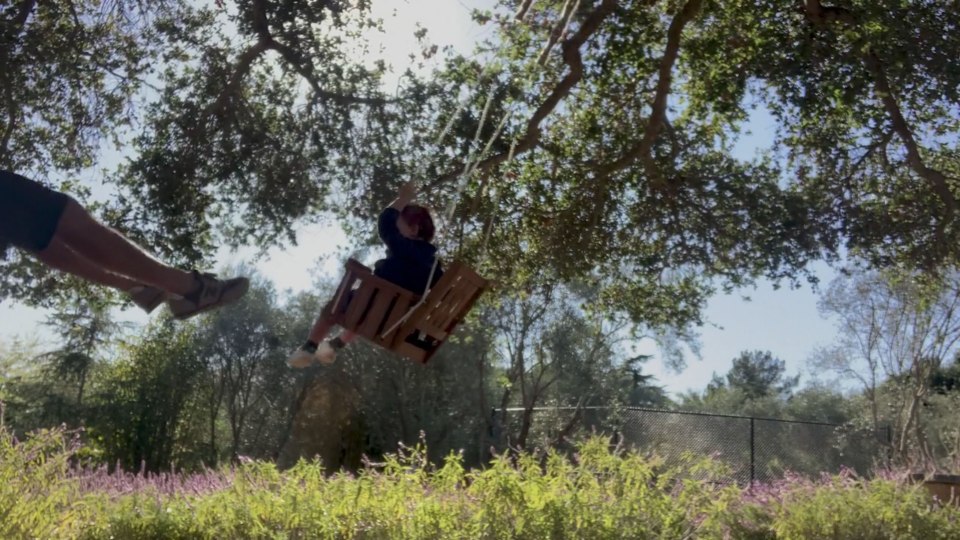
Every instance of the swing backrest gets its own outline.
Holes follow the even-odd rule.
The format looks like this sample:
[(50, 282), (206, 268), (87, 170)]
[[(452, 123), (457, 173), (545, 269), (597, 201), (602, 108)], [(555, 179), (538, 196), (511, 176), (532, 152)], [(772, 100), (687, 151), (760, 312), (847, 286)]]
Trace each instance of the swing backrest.
[[(352, 331), (379, 346), (421, 363), (426, 363), (462, 320), (488, 285), (488, 282), (462, 263), (454, 261), (420, 305), (410, 312), (420, 299), (417, 295), (377, 276), (368, 268), (353, 258), (346, 262), (346, 272), (326, 315), (343, 328)], [(406, 316), (404, 323), (396, 326)]]
[(442, 277), (429, 292), (424, 302), (419, 305), (399, 329), (394, 339), (392, 349), (409, 358), (426, 363), (468, 313), (480, 296), (488, 286), (489, 282), (463, 263), (455, 260), (445, 271)]

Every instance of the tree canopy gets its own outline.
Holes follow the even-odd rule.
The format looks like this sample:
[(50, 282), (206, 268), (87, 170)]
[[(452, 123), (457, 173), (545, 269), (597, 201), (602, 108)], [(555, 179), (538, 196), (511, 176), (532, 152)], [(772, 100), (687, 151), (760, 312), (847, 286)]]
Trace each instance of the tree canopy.
[[(431, 72), (405, 71), (396, 89), (386, 87), (388, 65), (364, 63), (365, 39), (378, 29), (367, 2), (239, 0), (208, 6), (172, 0), (124, 3), (77, 0), (53, 4), (22, 0), (2, 7), (0, 165), (43, 176), (53, 171), (73, 172), (91, 164), (103, 136), (122, 132), (129, 160), (106, 177), (115, 195), (102, 215), (164, 255), (195, 263), (223, 243), (267, 246), (295, 241), (295, 228), (329, 209), (350, 225), (368, 222), (401, 180), (417, 177), (428, 201), (439, 208), (458, 195), (459, 177), (472, 155), (479, 162), (466, 181), (453, 223), (445, 224), (446, 253), (457, 253), (509, 287), (583, 281), (600, 286), (597, 304), (654, 327), (698, 324), (705, 300), (716, 288), (746, 285), (761, 277), (801, 283), (810, 262), (853, 253), (876, 265), (898, 264), (930, 271), (958, 261), (958, 71), (960, 13), (948, 1), (850, 1), (828, 6), (817, 0), (786, 2), (505, 0), (475, 18), (497, 30), (473, 55), (445, 52)], [(769, 149), (743, 161), (731, 152), (754, 109), (768, 110), (778, 124)], [(3, 295), (40, 302), (35, 287), (44, 272), (21, 258), (3, 262)], [(425, 41), (424, 56), (435, 54)]]

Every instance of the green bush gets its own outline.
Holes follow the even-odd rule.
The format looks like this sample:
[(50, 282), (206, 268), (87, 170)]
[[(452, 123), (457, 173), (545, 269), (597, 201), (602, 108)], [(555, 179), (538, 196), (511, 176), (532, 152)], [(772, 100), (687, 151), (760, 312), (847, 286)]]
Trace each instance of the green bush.
[(747, 491), (721, 483), (724, 471), (708, 460), (686, 457), (678, 467), (634, 454), (615, 454), (601, 438), (584, 442), (573, 460), (559, 455), (501, 457), (482, 470), (466, 471), (459, 456), (450, 455), (441, 467), (430, 466), (424, 447), (409, 449), (357, 475), (324, 475), (319, 463), (303, 461), (282, 473), (271, 463), (247, 462), (232, 468), (192, 475), (143, 475), (71, 468), (70, 463), (77, 448), (63, 432), (42, 432), (21, 443), (0, 430), (0, 538), (245, 539), (296, 538), (339, 539), (516, 539), (819, 538), (959, 538), (958, 510), (932, 507), (917, 489), (889, 479), (863, 480), (845, 474), (815, 482), (796, 477)]

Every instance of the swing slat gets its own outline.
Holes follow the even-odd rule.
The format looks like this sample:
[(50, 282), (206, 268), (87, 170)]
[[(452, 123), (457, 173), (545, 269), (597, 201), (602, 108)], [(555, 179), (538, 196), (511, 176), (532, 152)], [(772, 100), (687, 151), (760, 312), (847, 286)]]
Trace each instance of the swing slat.
[[(426, 363), (465, 316), (489, 283), (461, 262), (455, 260), (420, 305), (412, 313), (408, 312), (419, 300), (415, 294), (373, 274), (371, 270), (354, 259), (347, 261), (344, 277), (337, 291), (337, 301), (330, 315), (337, 324), (378, 345), (417, 362)], [(387, 335), (382, 335), (405, 317), (406, 321)]]
[(358, 334), (365, 336), (373, 337), (377, 336), (377, 332), (384, 319), (388, 316), (391, 308), (397, 298), (397, 294), (384, 289), (378, 289), (375, 294), (371, 307), (358, 328)]
[[(478, 275), (473, 270), (456, 260), (450, 266), (436, 286), (428, 294), (427, 299), (408, 319), (402, 326), (395, 338), (393, 349), (407, 357), (417, 356), (418, 361), (426, 363), (466, 315), (487, 286), (487, 281)], [(436, 346), (419, 347), (406, 342), (407, 336), (425, 334)], [(425, 355), (414, 354), (410, 349), (425, 350)]]
[(354, 290), (354, 295), (347, 308), (347, 312), (344, 318), (344, 327), (357, 331), (363, 316), (366, 311), (372, 296), (377, 290), (369, 285), (373, 284), (367, 278), (360, 282), (360, 287)]
[(356, 268), (355, 261), (351, 260), (347, 262), (345, 276), (338, 287), (334, 297), (334, 301), (331, 305), (329, 315), (337, 316), (342, 314), (346, 311), (346, 307), (349, 300), (348, 296), (348, 292), (352, 290), (357, 281), (362, 278), (363, 270), (367, 269), (360, 264), (360, 269)]
[[(411, 295), (406, 297), (400, 297), (397, 303), (385, 319), (382, 327), (378, 329), (378, 338), (382, 340), (387, 348), (393, 341), (398, 328), (394, 328), (397, 323), (402, 319), (416, 302), (416, 298)], [(394, 329), (390, 334), (382, 335), (390, 329)]]
[(400, 319), (415, 299), (413, 293), (375, 275), (366, 267), (351, 258), (348, 262), (348, 275), (343, 282), (352, 276), (357, 285), (352, 290), (352, 297), (341, 302), (347, 302), (346, 309), (339, 312), (343, 315), (333, 319), (344, 328), (350, 330), (380, 346), (389, 346), (389, 340), (382, 339), (379, 335), (385, 321), (395, 321)]

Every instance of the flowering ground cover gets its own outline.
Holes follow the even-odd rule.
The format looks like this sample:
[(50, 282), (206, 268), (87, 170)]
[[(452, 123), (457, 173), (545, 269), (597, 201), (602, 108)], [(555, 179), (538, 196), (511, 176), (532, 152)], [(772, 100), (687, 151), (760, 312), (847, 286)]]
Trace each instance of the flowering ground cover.
[(415, 447), (357, 474), (324, 475), (318, 463), (305, 462), (281, 472), (271, 463), (253, 462), (192, 474), (153, 474), (116, 472), (78, 465), (79, 443), (61, 431), (41, 432), (21, 442), (0, 430), (0, 538), (152, 538), (233, 538), (454, 539), (547, 538), (638, 539), (691, 538), (772, 539), (828, 538), (845, 539), (960, 538), (960, 509), (933, 504), (922, 490), (889, 473), (865, 480), (848, 473), (813, 480), (791, 475), (773, 484), (744, 489), (722, 482), (724, 471), (708, 459), (689, 457), (671, 465), (639, 454), (613, 452), (604, 439), (585, 441), (572, 459), (561, 455), (502, 457), (483, 470), (466, 470), (454, 454), (438, 467), (427, 463), (423, 449)]

